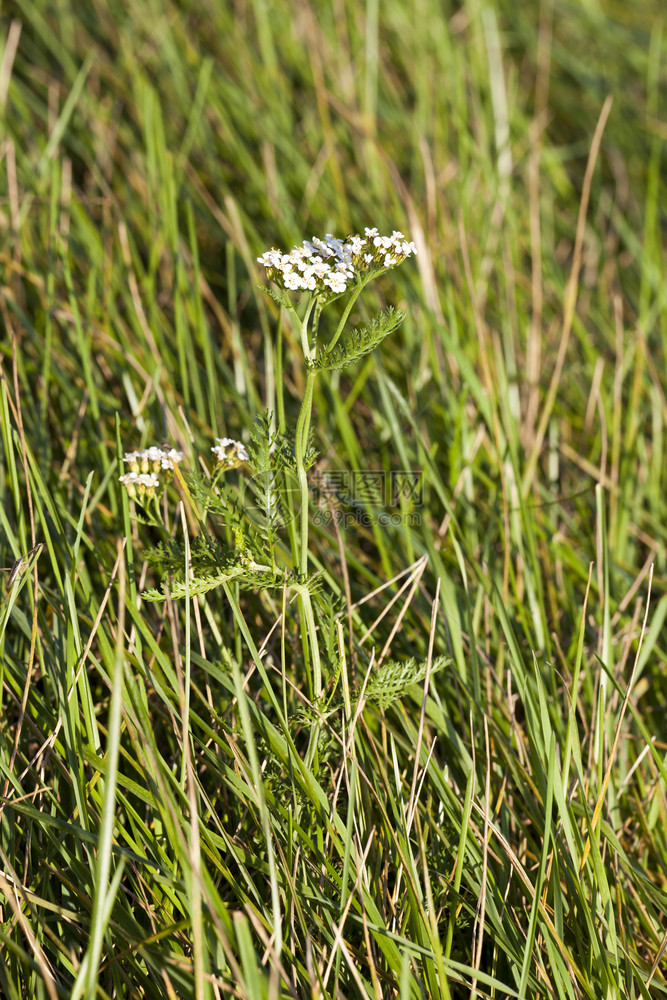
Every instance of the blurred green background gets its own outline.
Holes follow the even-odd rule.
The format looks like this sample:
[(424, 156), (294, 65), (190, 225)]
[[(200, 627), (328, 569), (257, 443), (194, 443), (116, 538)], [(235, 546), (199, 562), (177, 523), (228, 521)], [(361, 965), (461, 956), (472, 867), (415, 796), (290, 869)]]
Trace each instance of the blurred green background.
[[(667, 804), (665, 770), (667, 562), (665, 174), (667, 48), (662, 4), (404, 0), (353, 2), (29, 0), (0, 6), (0, 359), (2, 363), (0, 559), (8, 585), (0, 605), (2, 893), (18, 885), (21, 919), (5, 901), (0, 924), (0, 980), (6, 996), (209, 996), (220, 986), (242, 997), (323, 996), (445, 996), (468, 997), (479, 973), (483, 994), (564, 999), (663, 996)], [(223, 596), (207, 598), (188, 715), (173, 665), (183, 653), (184, 610), (136, 609), (136, 591), (155, 582), (142, 556), (157, 534), (133, 522), (126, 557), (129, 592), (107, 589), (125, 527), (116, 453), (168, 439), (196, 466), (217, 434), (242, 438), (259, 411), (284, 407), (287, 426), (295, 424), (304, 380), (297, 334), (260, 290), (259, 253), (329, 232), (342, 236), (368, 226), (401, 231), (418, 244), (418, 256), (383, 278), (352, 314), (357, 324), (388, 303), (407, 309), (406, 323), (372, 357), (316, 386), (314, 444), (323, 470), (417, 468), (425, 499), (416, 525), (312, 531), (312, 556), (336, 600), (356, 602), (427, 557), (394, 636), (398, 608), (376, 621), (397, 583), (344, 619), (360, 681), (374, 645), (400, 660), (427, 657), (433, 596), (441, 586), (434, 650), (453, 662), (432, 678), (422, 756), (414, 761), (423, 691), (415, 685), (387, 711), (366, 709), (354, 753), (365, 783), (340, 839), (324, 821), (347, 823), (334, 740), (320, 795), (268, 739), (274, 711), (255, 674), (248, 699), (265, 776), (238, 721), (227, 652), (249, 671), (248, 648)], [(298, 629), (292, 618), (286, 651), (269, 647), (290, 680), (288, 713), (300, 748), (305, 730)], [(117, 897), (103, 910), (96, 850), (108, 801)], [(272, 597), (251, 593), (242, 606), (258, 645), (281, 611)], [(349, 915), (348, 952), (324, 984), (343, 902), (360, 891)], [(108, 721), (119, 634), (128, 692), (120, 726)], [(286, 941), (277, 959), (268, 877), (278, 878)], [(181, 726), (195, 748), (195, 810), (186, 792)], [(42, 541), (33, 588), (10, 570)], [(122, 748), (117, 797), (107, 766), (114, 731)], [(599, 795), (605, 807), (589, 858), (585, 847)], [(649, 630), (637, 648), (652, 566)], [(627, 715), (621, 707), (632, 663), (638, 666)], [(282, 343), (285, 385), (275, 382), (275, 349)], [(196, 833), (203, 846), (204, 888), (197, 882)], [(596, 712), (610, 752), (596, 756)], [(411, 826), (418, 763), (425, 777)], [(273, 872), (268, 828), (282, 854)], [(479, 833), (490, 812), (496, 829)]]

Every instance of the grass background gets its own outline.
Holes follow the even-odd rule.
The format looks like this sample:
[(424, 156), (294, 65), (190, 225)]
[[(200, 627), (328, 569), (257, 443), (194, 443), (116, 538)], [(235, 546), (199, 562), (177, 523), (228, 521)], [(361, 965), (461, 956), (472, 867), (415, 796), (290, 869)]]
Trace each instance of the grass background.
[[(564, 3), (315, 2), (26, 2), (3, 3), (0, 73), (1, 566), (0, 641), (0, 989), (5, 997), (469, 997), (643, 998), (664, 996), (667, 930), (666, 527), (665, 43), (660, 4)], [(420, 253), (363, 297), (354, 322), (389, 302), (407, 308), (406, 324), (371, 357), (316, 384), (314, 441), (323, 471), (419, 469), (425, 503), (395, 526), (312, 527), (311, 555), (336, 603), (351, 683), (391, 687), (386, 665), (447, 655), (450, 665), (395, 693), (384, 709), (369, 698), (351, 720), (341, 706), (332, 636), (325, 743), (318, 770), (304, 767), (311, 718), (298, 619), (280, 594), (213, 591), (196, 601), (150, 606), (137, 597), (156, 577), (144, 558), (158, 531), (130, 520), (118, 486), (117, 451), (170, 440), (196, 469), (216, 434), (245, 438), (254, 417), (268, 406), (294, 427), (304, 378), (297, 335), (258, 290), (257, 254), (316, 234), (361, 231), (366, 225), (409, 233)], [(169, 488), (168, 529), (183, 538), (178, 489)], [(282, 344), (284, 381), (276, 380), (276, 344)]]

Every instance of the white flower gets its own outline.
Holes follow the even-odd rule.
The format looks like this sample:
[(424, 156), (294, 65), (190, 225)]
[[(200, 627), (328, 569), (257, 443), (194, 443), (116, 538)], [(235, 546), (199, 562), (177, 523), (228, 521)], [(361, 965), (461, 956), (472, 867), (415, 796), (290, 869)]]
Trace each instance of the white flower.
[(173, 448), (152, 446), (141, 451), (128, 452), (123, 455), (123, 462), (129, 465), (130, 469), (125, 475), (119, 477), (119, 481), (126, 489), (130, 498), (140, 500), (151, 499), (166, 485), (176, 465), (183, 460), (183, 453)]
[(145, 498), (152, 499), (160, 486), (160, 481), (157, 475), (153, 473), (139, 473), (132, 471), (119, 477), (119, 481), (126, 489), (130, 498), (142, 500)]
[(271, 249), (261, 256), (257, 258), (257, 262), (267, 267), (276, 267), (280, 265), (281, 258), (282, 256), (280, 252), (273, 249)]
[(174, 449), (165, 449), (154, 446), (144, 450), (125, 453), (122, 460), (129, 465), (132, 473), (151, 473), (156, 474), (161, 470), (171, 471), (183, 458), (183, 453)]
[(337, 294), (344, 292), (346, 289), (346, 281), (344, 276), (336, 272), (332, 272), (323, 279), (324, 283), (328, 285), (331, 289), (331, 291)]
[(241, 463), (249, 460), (248, 454), (244, 446), (241, 442), (228, 438), (216, 439), (216, 445), (212, 446), (211, 450), (217, 459), (217, 471), (227, 471), (238, 467)]
[(183, 453), (173, 448), (168, 451), (162, 450), (161, 468), (169, 470), (172, 469), (183, 460)]
[(364, 235), (351, 235), (342, 240), (330, 233), (304, 241), (302, 247), (296, 247), (287, 253), (273, 248), (256, 259), (267, 268), (269, 278), (282, 288), (292, 291), (309, 291), (326, 298), (333, 294), (340, 294), (346, 290), (349, 284), (360, 280), (375, 267), (386, 268), (395, 266), (407, 257), (417, 252), (415, 244), (406, 240), (400, 231), (394, 230), (391, 236), (381, 236), (376, 228), (365, 228)]
[(330, 270), (330, 265), (322, 262), (314, 262), (308, 269), (306, 273), (308, 277), (312, 275), (318, 278), (323, 278)]

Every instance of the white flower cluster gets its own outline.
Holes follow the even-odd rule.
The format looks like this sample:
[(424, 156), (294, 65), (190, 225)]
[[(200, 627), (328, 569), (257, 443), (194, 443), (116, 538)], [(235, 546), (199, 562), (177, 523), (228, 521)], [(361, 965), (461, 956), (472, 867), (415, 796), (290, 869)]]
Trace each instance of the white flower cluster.
[(130, 498), (140, 500), (153, 498), (160, 486), (160, 481), (158, 476), (154, 473), (139, 473), (132, 471), (118, 478), (119, 480), (126, 489)]
[(124, 454), (123, 461), (129, 465), (130, 471), (124, 475), (119, 477), (119, 481), (126, 489), (131, 499), (152, 499), (161, 486), (160, 473), (167, 472), (167, 479), (175, 467), (183, 458), (183, 453), (174, 449), (164, 449), (154, 446), (142, 451), (136, 451)]
[(129, 465), (131, 472), (136, 473), (152, 473), (156, 474), (162, 470), (172, 471), (175, 465), (181, 462), (183, 458), (183, 453), (172, 448), (168, 450), (153, 446), (142, 451), (136, 451), (124, 454), (123, 461)]
[(238, 467), (241, 463), (249, 460), (248, 454), (244, 446), (241, 442), (228, 438), (216, 438), (216, 445), (212, 446), (211, 450), (216, 458), (217, 462), (217, 471), (227, 471)]
[(273, 248), (257, 258), (258, 263), (266, 267), (268, 278), (287, 290), (315, 292), (325, 296), (343, 293), (349, 285), (372, 270), (380, 271), (394, 267), (417, 251), (415, 244), (408, 240), (398, 231), (393, 231), (392, 236), (380, 236), (376, 228), (365, 228), (365, 236), (354, 235), (342, 240), (327, 234), (323, 239), (315, 237), (287, 253)]

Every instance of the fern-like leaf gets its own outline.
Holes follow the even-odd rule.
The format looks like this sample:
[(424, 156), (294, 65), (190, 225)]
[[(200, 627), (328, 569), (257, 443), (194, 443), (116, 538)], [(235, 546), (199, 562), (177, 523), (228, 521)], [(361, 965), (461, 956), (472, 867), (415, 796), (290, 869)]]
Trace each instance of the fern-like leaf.
[[(374, 671), (366, 688), (365, 697), (367, 701), (374, 702), (381, 708), (385, 709), (397, 700), (404, 696), (410, 686), (423, 680), (426, 674), (426, 661), (417, 661), (412, 658), (402, 662), (390, 661), (383, 664)], [(441, 656), (434, 659), (431, 666), (431, 674), (441, 669), (452, 661), (448, 657)]]
[(142, 594), (142, 598), (149, 602), (164, 602), (168, 596), (176, 600), (184, 598), (188, 592), (191, 597), (206, 593), (236, 578), (240, 570), (233, 570), (226, 573), (220, 573), (206, 576), (190, 578), (188, 589), (184, 580), (173, 580), (169, 585), (163, 584), (162, 590), (154, 589), (145, 590)]
[(382, 341), (399, 327), (405, 317), (405, 311), (391, 307), (387, 311), (377, 314), (371, 321), (369, 325), (355, 329), (340, 343), (333, 348), (320, 354), (315, 359), (305, 361), (311, 370), (339, 370), (353, 363), (373, 351)]
[(188, 593), (192, 596), (206, 593), (228, 582), (238, 584), (241, 590), (263, 590), (284, 588), (302, 590), (306, 587), (316, 589), (319, 583), (320, 573), (316, 574), (305, 582), (297, 578), (294, 573), (277, 570), (249, 561), (243, 561), (236, 566), (225, 571), (191, 578), (187, 589), (185, 580), (173, 578), (169, 584), (163, 583), (162, 589), (150, 589), (143, 592), (141, 597), (146, 601), (155, 603), (164, 602), (168, 596), (175, 600), (184, 599)]
[(279, 305), (288, 310), (292, 309), (292, 303), (287, 292), (282, 289), (276, 289), (261, 285), (257, 285), (260, 291)]

